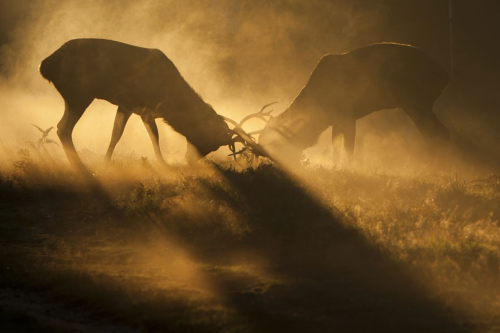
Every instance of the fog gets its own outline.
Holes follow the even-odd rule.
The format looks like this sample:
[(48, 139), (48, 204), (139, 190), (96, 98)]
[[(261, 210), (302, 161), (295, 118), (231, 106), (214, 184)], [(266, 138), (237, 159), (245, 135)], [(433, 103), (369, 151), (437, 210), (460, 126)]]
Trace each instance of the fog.
[[(277, 115), (287, 107), (307, 81), (309, 74), (322, 55), (329, 53), (339, 53), (376, 42), (389, 41), (413, 44), (423, 49), (449, 70), (449, 49), (448, 8), (446, 3), (416, 2), (406, 6), (397, 5), (395, 1), (311, 1), (287, 0), (264, 3), (243, 0), (237, 1), (88, 1), (2, 1), (1, 50), (0, 102), (2, 106), (1, 139), (4, 145), (17, 145), (38, 138), (39, 132), (29, 124), (33, 123), (44, 128), (56, 125), (62, 115), (63, 102), (56, 90), (40, 76), (37, 69), (41, 61), (70, 39), (90, 37), (112, 39), (139, 46), (160, 49), (172, 60), (186, 80), (220, 114), (238, 119), (272, 101), (279, 101), (274, 110)], [(85, 148), (100, 154), (104, 153), (109, 140), (116, 107), (104, 101), (94, 101), (75, 128), (74, 139), (78, 150)], [(137, 116), (133, 116), (116, 150), (116, 154), (133, 154), (152, 158), (153, 152), (148, 136)], [(387, 119), (403, 141), (392, 140), (408, 154), (418, 153), (421, 149), (421, 138), (404, 116)], [(463, 107), (452, 104), (456, 97), (452, 86), (434, 110), (447, 126), (461, 128), (470, 120), (470, 116), (460, 118)], [(179, 161), (185, 149), (184, 139), (160, 124), (161, 147), (165, 155), (172, 154), (171, 161)], [(468, 52), (460, 34), (464, 29), (457, 22), (457, 66), (477, 53)], [(364, 136), (363, 131), (376, 128), (369, 137), (375, 138), (384, 137), (371, 118), (359, 121), (358, 141)], [(328, 150), (329, 145), (326, 133), (320, 140), (321, 146), (311, 152)], [(420, 14), (428, 14), (425, 24), (418, 24), (422, 19)], [(459, 2), (457, 8), (463, 12), (469, 9)], [(463, 65), (456, 73), (468, 72)], [(496, 103), (491, 101), (489, 110), (494, 109)], [(263, 124), (251, 124), (253, 130)], [(408, 144), (415, 149), (408, 150)]]
[[(69, 308), (81, 313), (80, 302), (105, 314), (106, 306), (113, 321), (129, 321), (145, 330), (165, 324), (184, 327), (215, 322), (231, 331), (241, 331), (241, 327), (280, 327), (285, 331), (330, 327), (360, 327), (360, 332), (380, 323), (395, 331), (418, 330), (430, 320), (449, 328), (448, 321), (466, 325), (473, 319), (485, 325), (489, 318), (498, 318), (499, 238), (498, 175), (484, 176), (500, 169), (500, 153), (497, 48), (496, 14), (484, 3), (455, 0), (455, 65), (451, 69), (448, 1), (422, 0), (262, 0), (155, 0), (133, 1), (107, 0), (0, 0), (0, 178), (5, 204), (1, 215), (1, 281), (18, 300), (17, 288), (29, 287), (75, 303)], [(79, 155), (91, 171), (83, 176), (69, 168), (55, 129), (64, 112), (64, 101), (54, 86), (40, 75), (38, 65), (68, 40), (79, 38), (104, 38), (163, 51), (195, 91), (221, 115), (238, 120), (272, 102), (273, 116), (283, 114), (302, 90), (322, 55), (343, 53), (381, 41), (416, 45), (454, 76), (434, 106), (434, 114), (451, 132), (451, 146), (445, 162), (427, 169), (428, 145), (411, 119), (401, 110), (381, 110), (358, 120), (353, 164), (348, 162), (339, 140), (332, 146), (330, 128), (319, 135), (317, 144), (303, 151), (301, 168), (279, 168), (264, 162), (260, 168), (245, 168), (245, 172), (231, 164), (226, 146), (193, 167), (185, 167), (186, 140), (158, 118), (160, 144), (167, 166), (155, 162), (152, 144), (140, 118), (133, 114), (115, 151), (112, 165), (102, 163), (110, 139), (117, 106), (95, 99), (76, 126), (72, 135)], [(257, 119), (244, 126), (249, 132), (264, 127)], [(46, 302), (42, 315), (51, 320), (52, 304)], [(446, 310), (435, 310), (428, 301), (446, 303)], [(400, 274), (399, 266), (412, 268), (410, 279)], [(355, 94), (340, 81), (338, 92)], [(42, 145), (41, 130), (53, 128)]]

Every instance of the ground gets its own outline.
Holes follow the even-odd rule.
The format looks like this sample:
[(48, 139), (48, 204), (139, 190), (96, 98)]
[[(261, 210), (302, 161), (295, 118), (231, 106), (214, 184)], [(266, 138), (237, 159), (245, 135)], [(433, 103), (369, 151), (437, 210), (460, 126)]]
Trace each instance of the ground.
[(365, 167), (319, 168), (310, 165), (294, 177), (270, 162), (245, 170), (226, 163), (203, 162), (196, 170), (182, 165), (158, 166), (144, 159), (117, 161), (110, 165), (91, 165), (92, 179), (83, 179), (61, 161), (50, 161), (20, 150), (15, 166), (3, 168), (0, 177), (0, 331), (6, 332), (343, 332), (500, 332), (500, 290), (499, 286), (500, 246), (500, 178), (494, 174), (459, 177), (455, 171), (430, 168), (401, 169), (393, 172), (374, 171)]

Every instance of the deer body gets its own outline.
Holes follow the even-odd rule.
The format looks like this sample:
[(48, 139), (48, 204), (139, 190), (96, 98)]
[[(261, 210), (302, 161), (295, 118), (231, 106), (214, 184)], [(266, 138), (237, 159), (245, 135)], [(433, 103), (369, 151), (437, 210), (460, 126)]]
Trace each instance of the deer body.
[[(159, 144), (158, 130), (155, 122), (155, 118), (162, 118), (187, 139), (198, 151), (203, 156), (232, 141), (229, 128), (222, 118), (207, 104), (202, 99), (183, 78), (173, 63), (159, 50), (138, 47), (114, 41), (101, 39), (75, 39), (67, 42), (41, 63), (40, 70), (43, 77), (52, 82), (65, 101), (64, 115), (58, 125), (58, 134), (70, 162), (77, 166), (82, 166), (72, 141), (72, 130), (86, 109), (95, 98), (105, 100), (118, 106), (111, 140), (105, 159), (110, 159), (114, 149), (122, 135), (126, 124), (132, 112), (140, 115), (151, 138), (157, 159), (162, 160)], [(193, 158), (192, 151), (188, 150), (187, 158)]]
[(311, 74), (308, 82), (291, 104), (284, 112), (269, 122), (260, 137), (259, 142), (268, 153), (279, 159), (298, 161), (303, 150), (315, 144), (320, 134), (332, 125), (332, 140), (340, 134), (344, 134), (344, 145), (351, 160), (353, 154), (356, 125), (356, 120), (376, 111), (387, 109), (401, 108), (407, 113), (433, 150), (446, 144), (450, 132), (435, 116), (432, 109), (434, 103), (448, 83), (448, 73), (423, 51), (411, 46), (393, 43), (382, 43), (368, 46), (343, 54), (336, 55), (332, 54), (323, 56)]

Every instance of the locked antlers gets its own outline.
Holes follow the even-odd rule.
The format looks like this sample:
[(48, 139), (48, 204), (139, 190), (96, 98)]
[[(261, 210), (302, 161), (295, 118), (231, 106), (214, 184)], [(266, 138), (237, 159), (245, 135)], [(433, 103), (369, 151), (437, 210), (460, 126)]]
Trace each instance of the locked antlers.
[[(253, 131), (248, 133), (243, 129), (243, 125), (248, 121), (255, 118), (260, 119), (266, 123), (272, 118), (271, 112), (274, 110), (265, 111), (268, 107), (279, 102), (273, 102), (263, 106), (258, 112), (250, 114), (246, 116), (239, 122), (237, 122), (229, 118), (223, 116), (223, 119), (230, 124), (235, 127), (231, 130), (234, 132), (232, 142), (229, 147), (232, 153), (228, 156), (232, 156), (236, 160), (236, 156), (243, 153), (247, 151), (251, 152), (255, 157), (262, 156), (267, 156), (265, 150), (257, 143), (253, 137), (253, 135), (260, 134), (262, 130)], [(244, 147), (240, 150), (236, 152), (235, 143), (237, 142), (242, 143)]]

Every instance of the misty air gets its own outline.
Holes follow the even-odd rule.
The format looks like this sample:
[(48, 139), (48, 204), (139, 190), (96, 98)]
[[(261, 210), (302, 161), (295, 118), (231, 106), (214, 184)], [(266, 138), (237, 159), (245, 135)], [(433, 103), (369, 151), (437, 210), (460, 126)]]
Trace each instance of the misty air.
[(497, 332), (500, 328), (500, 88), (498, 4), (494, 1), (300, 0), (255, 1), (245, 0), (200, 1), (0, 0), (0, 332)]

